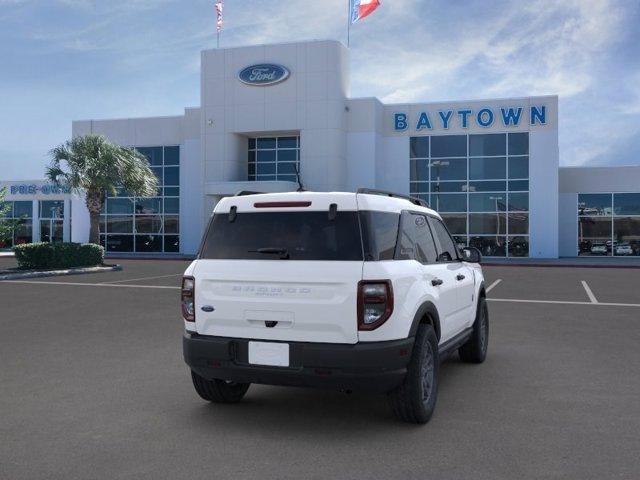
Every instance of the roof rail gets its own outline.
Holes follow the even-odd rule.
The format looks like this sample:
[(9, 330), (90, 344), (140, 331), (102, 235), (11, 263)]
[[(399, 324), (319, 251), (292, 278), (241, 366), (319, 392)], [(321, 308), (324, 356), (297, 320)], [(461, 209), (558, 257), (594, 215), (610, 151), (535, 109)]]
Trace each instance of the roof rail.
[(264, 192), (251, 191), (241, 190), (243, 191), (239, 191), (233, 196), (243, 196), (260, 194), (266, 193)]
[(358, 194), (367, 194), (384, 196), (403, 199), (407, 200), (416, 205), (424, 207), (429, 208), (428, 202), (418, 198), (392, 192), (381, 190), (366, 188), (358, 188), (357, 191)]

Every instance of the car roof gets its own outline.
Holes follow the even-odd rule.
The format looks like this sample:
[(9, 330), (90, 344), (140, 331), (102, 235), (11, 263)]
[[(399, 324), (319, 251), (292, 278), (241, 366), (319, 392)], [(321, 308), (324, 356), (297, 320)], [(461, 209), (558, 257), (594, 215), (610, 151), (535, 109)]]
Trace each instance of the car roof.
[(404, 198), (365, 193), (341, 192), (320, 192), (303, 191), (299, 192), (287, 192), (252, 194), (244, 194), (231, 197), (225, 197), (219, 201), (215, 208), (213, 213), (228, 213), (233, 206), (238, 212), (261, 211), (324, 211), (329, 209), (331, 204), (336, 204), (338, 209), (347, 211), (366, 210), (398, 213), (404, 210), (411, 210), (440, 217), (434, 210), (416, 204)]

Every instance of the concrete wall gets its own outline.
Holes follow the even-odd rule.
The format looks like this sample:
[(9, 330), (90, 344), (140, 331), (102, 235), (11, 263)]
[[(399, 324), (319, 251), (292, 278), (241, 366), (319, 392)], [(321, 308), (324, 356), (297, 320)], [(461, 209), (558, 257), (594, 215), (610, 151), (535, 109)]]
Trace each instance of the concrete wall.
[(559, 159), (557, 130), (545, 129), (543, 130), (530, 132), (529, 159), (530, 185), (529, 202), (530, 216), (529, 220), (530, 242), (530, 257), (547, 258), (556, 258), (558, 254), (558, 167)]
[[(246, 180), (246, 137), (261, 135), (299, 134), (301, 138), (301, 176), (307, 188), (318, 190), (345, 189), (347, 183), (346, 148), (346, 100), (348, 84), (346, 47), (335, 41), (315, 41), (305, 43), (252, 46), (225, 50), (207, 50), (202, 52), (201, 91), (202, 113), (202, 158), (204, 162), (204, 177), (206, 182)], [(269, 62), (284, 65), (291, 73), (288, 79), (278, 84), (264, 87), (245, 85), (237, 79), (238, 72), (247, 65)]]
[(558, 241), (559, 247), (559, 256), (564, 257), (574, 257), (578, 255), (578, 197), (577, 193), (561, 193), (559, 196), (559, 237)]
[(599, 193), (632, 192), (640, 192), (640, 165), (635, 166), (601, 167), (561, 167), (559, 170), (559, 189), (560, 193)]

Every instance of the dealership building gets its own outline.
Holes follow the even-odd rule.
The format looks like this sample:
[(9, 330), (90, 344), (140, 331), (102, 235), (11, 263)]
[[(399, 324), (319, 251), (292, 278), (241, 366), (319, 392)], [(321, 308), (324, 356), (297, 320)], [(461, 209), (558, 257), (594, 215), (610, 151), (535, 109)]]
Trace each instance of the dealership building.
[[(75, 121), (72, 126), (73, 136), (96, 132), (123, 146), (133, 146), (146, 155), (161, 185), (155, 198), (132, 198), (123, 191), (107, 198), (101, 221), (101, 239), (108, 252), (139, 254), (195, 254), (204, 228), (217, 201), (240, 191), (272, 192), (296, 191), (301, 183), (305, 189), (320, 191), (354, 191), (362, 186), (420, 197), (441, 214), (458, 243), (477, 246), (485, 256), (553, 258), (583, 255), (640, 255), (640, 167), (559, 167), (558, 134), (558, 97), (550, 96), (428, 103), (386, 104), (374, 97), (352, 98), (349, 94), (349, 50), (336, 40), (206, 50), (201, 53), (201, 104), (177, 116)], [(7, 199), (13, 202), (31, 202), (29, 233), (23, 228), (17, 241), (42, 239), (52, 226), (49, 201), (62, 201), (63, 209), (59, 232), (64, 240), (87, 241), (89, 217), (77, 194), (61, 192), (50, 198), (41, 191), (44, 184), (32, 182), (39, 190), (30, 192), (29, 182), (12, 182), (19, 185)]]

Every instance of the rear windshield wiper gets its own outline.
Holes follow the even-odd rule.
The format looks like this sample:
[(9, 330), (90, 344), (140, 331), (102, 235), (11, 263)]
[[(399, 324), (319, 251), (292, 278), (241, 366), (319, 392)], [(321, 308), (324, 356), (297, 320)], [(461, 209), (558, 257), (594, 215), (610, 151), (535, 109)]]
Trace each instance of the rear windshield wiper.
[(272, 254), (276, 255), (280, 255), (280, 259), (289, 259), (290, 257), (288, 250), (285, 248), (269, 247), (264, 248), (259, 248), (256, 250), (249, 250), (250, 253)]

